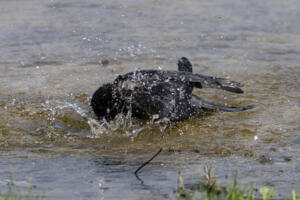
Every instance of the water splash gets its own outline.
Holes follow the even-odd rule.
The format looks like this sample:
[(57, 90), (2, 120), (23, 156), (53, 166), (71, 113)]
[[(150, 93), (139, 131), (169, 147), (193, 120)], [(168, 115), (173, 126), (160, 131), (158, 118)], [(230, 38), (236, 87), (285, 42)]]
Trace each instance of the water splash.
[(85, 103), (81, 104), (76, 102), (53, 99), (46, 99), (43, 103), (37, 102), (36, 103), (16, 100), (12, 100), (2, 106), (8, 118), (3, 120), (5, 131), (10, 133), (19, 134), (22, 138), (24, 133), (29, 133), (36, 138), (27, 137), (29, 143), (34, 142), (39, 140), (40, 143), (47, 142), (48, 138), (52, 139), (64, 137), (68, 140), (72, 140), (72, 136), (76, 136), (90, 138), (98, 138), (105, 137), (112, 138), (116, 137), (120, 138), (124, 137), (130, 139), (133, 143), (139, 134), (146, 134), (146, 135), (159, 133), (163, 134), (169, 126), (169, 122), (168, 119), (161, 119), (156, 115), (152, 116), (150, 120), (145, 121), (136, 119), (132, 117), (132, 113), (129, 111), (126, 115), (122, 114), (117, 115), (115, 119), (111, 121), (102, 120), (100, 121), (95, 119), (89, 108)]

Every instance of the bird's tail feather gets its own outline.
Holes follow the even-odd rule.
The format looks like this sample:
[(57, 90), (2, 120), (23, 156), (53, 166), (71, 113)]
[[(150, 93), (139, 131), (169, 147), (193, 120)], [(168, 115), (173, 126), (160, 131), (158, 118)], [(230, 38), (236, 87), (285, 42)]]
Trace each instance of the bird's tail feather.
[(229, 112), (235, 112), (248, 110), (253, 108), (253, 106), (235, 107), (227, 107), (222, 105), (216, 104), (212, 102), (205, 100), (204, 100), (200, 98), (195, 95), (192, 95), (192, 101), (191, 99), (192, 105), (192, 106), (201, 108), (205, 108), (209, 109), (218, 110)]

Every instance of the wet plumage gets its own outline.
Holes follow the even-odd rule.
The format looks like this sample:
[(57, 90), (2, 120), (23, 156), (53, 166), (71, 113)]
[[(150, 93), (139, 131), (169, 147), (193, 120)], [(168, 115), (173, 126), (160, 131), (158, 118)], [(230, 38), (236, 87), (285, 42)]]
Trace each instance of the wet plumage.
[(201, 99), (192, 93), (194, 87), (199, 88), (215, 88), (237, 93), (244, 93), (240, 88), (241, 84), (227, 79), (211, 77), (192, 73), (192, 66), (188, 59), (184, 57), (178, 60), (178, 71), (156, 70), (141, 70), (118, 76), (113, 83), (104, 85), (97, 90), (94, 94), (91, 101), (91, 105), (98, 119), (112, 120), (119, 113), (127, 114), (128, 110), (132, 112), (132, 116), (142, 119), (148, 119), (155, 115), (158, 119), (166, 118), (172, 121), (183, 121), (197, 114), (202, 113), (204, 108), (222, 110), (231, 112), (245, 110), (252, 108), (248, 106), (240, 108), (230, 107), (226, 107)]

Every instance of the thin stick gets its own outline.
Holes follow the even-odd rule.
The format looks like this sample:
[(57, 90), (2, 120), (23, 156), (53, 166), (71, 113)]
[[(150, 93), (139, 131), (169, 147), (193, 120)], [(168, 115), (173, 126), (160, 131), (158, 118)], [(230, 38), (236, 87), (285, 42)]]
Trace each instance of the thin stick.
[(157, 156), (158, 156), (158, 155), (162, 150), (162, 148), (160, 148), (158, 152), (147, 161), (144, 163), (134, 172), (137, 177), (139, 176), (137, 175), (140, 170), (148, 164)]

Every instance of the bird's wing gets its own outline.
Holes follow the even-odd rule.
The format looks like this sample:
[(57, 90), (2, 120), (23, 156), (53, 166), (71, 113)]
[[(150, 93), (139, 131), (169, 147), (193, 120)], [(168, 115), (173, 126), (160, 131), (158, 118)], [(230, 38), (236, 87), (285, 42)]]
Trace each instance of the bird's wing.
[(189, 78), (189, 82), (193, 82), (196, 88), (213, 88), (220, 89), (235, 93), (243, 93), (243, 90), (239, 87), (243, 87), (243, 85), (242, 84), (235, 81), (232, 81), (224, 78), (220, 78), (202, 75), (200, 74), (190, 74), (190, 73), (185, 75)]
[(180, 71), (161, 71), (162, 75), (165, 79), (169, 78), (173, 78), (184, 82), (190, 82), (194, 83), (194, 86), (198, 88), (213, 88), (220, 89), (235, 93), (243, 93), (243, 90), (239, 87), (244, 87), (241, 83), (234, 81), (229, 80), (224, 78), (220, 78), (202, 75), (200, 74), (194, 74), (190, 72)]
[(194, 83), (194, 86), (198, 88), (215, 88), (224, 90), (235, 93), (243, 93), (243, 91), (240, 87), (244, 86), (240, 83), (223, 78), (212, 77), (199, 74), (194, 74), (190, 72), (180, 71), (155, 70), (140, 70), (142, 71), (131, 72), (124, 75), (119, 76), (115, 81), (122, 80), (130, 80), (136, 82), (136, 84), (151, 84), (156, 83), (167, 82), (171, 80), (180, 82), (185, 83)]

